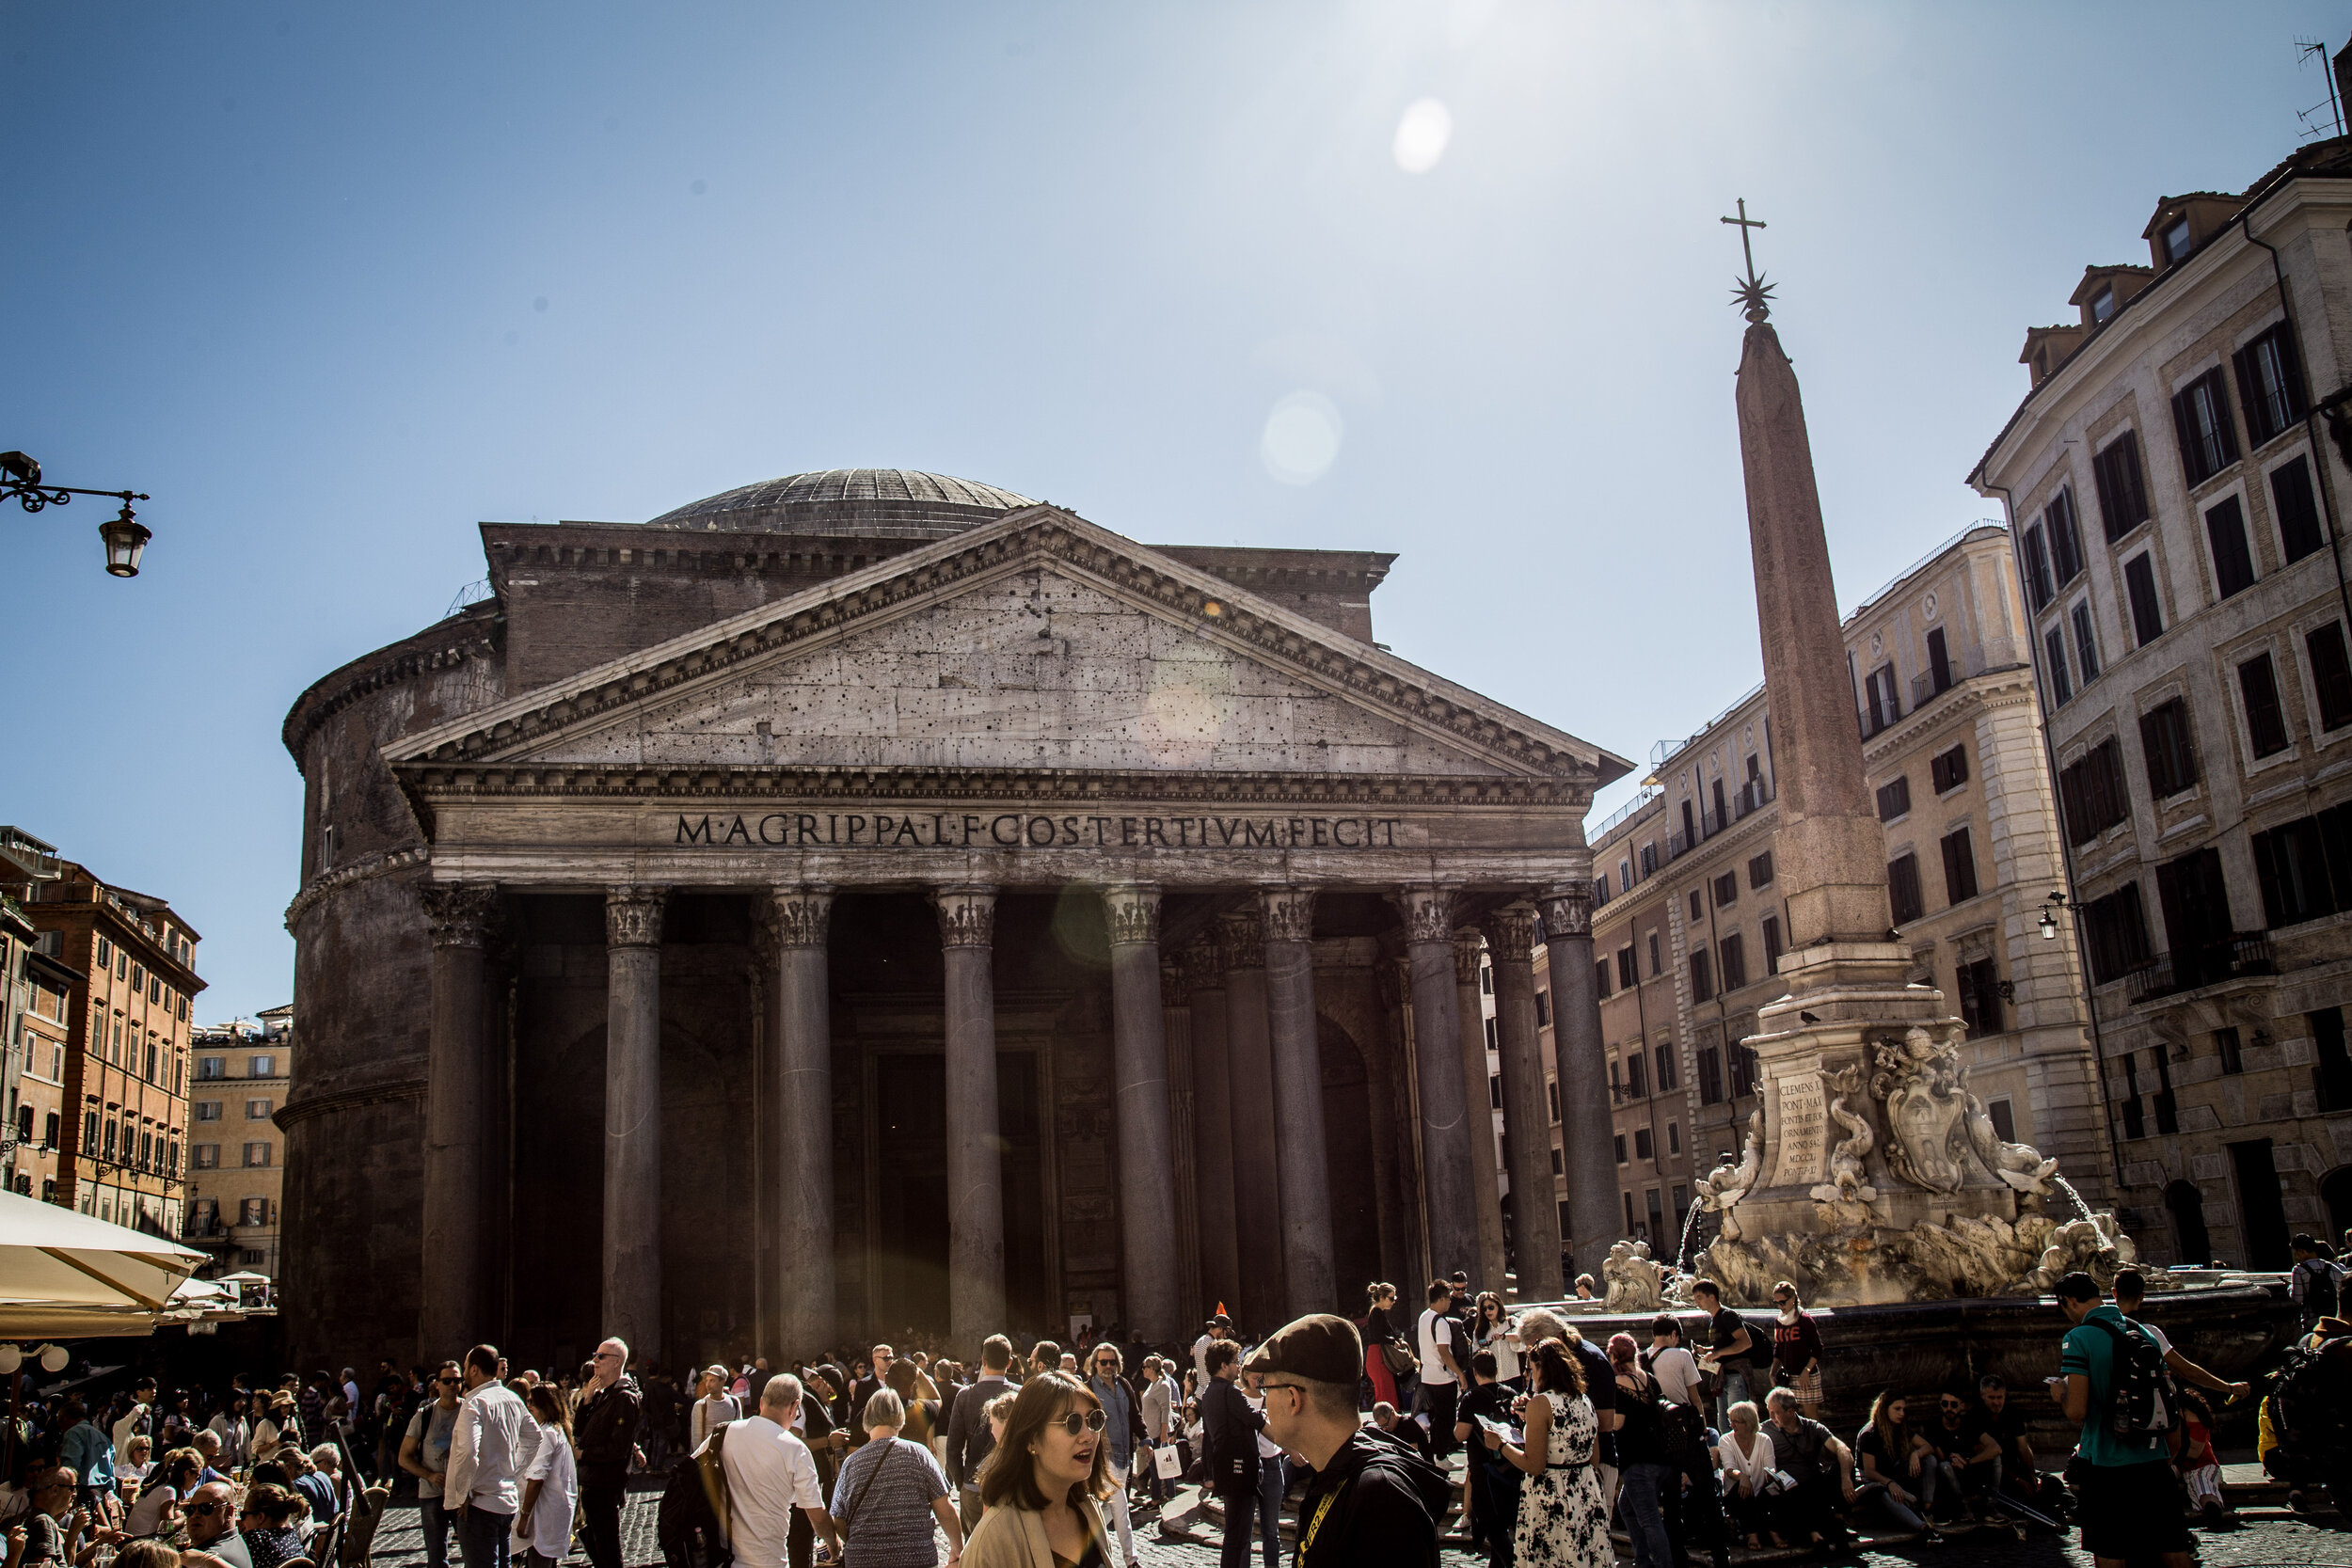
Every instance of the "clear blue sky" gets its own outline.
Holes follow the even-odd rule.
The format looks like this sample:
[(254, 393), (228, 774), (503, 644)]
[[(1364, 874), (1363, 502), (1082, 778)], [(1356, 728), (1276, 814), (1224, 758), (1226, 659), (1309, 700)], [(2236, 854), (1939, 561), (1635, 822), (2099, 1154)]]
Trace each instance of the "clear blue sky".
[(288, 998), (301, 784), (278, 735), (293, 698), (333, 666), (433, 622), (482, 565), (478, 519), (639, 519), (743, 482), (829, 466), (924, 467), (1006, 484), (1145, 541), (1375, 547), (1401, 553), (1375, 619), (1397, 653), (1632, 758), (1705, 721), (1759, 675), (1733, 414), (1735, 235), (1715, 221), (1746, 196), (1805, 392), (1842, 600), (1850, 604), (1988, 509), (1963, 481), (2026, 386), (2015, 358), (2027, 325), (2059, 320), (2084, 263), (2145, 259), (2140, 229), (2164, 193), (2242, 188), (2293, 149), (2325, 80), (2293, 54), (2297, 36), (2344, 41), (2343, 5), (1454, 4), (173, 6), (17, 3), (0, 38), (0, 135), (8, 152), (7, 446), (34, 451), (57, 482), (152, 491), (147, 573), (122, 584), (98, 569), (98, 501), (5, 521), (9, 716), (0, 817), (180, 908), (202, 932), (207, 1021)]

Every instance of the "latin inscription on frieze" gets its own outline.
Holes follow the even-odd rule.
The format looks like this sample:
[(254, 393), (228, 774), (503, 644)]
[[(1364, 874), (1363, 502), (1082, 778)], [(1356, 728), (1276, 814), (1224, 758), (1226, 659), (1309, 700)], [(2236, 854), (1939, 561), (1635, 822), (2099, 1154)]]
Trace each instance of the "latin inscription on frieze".
[(1826, 1115), (1822, 1085), (1817, 1073), (1799, 1072), (1775, 1078), (1777, 1117), (1773, 1131), (1778, 1159), (1772, 1184), (1811, 1186), (1822, 1181)]
[(1399, 818), (1361, 816), (1253, 817), (931, 813), (773, 813), (678, 815), (673, 845), (719, 848), (925, 848), (990, 850), (1252, 849), (1365, 849), (1395, 847)]

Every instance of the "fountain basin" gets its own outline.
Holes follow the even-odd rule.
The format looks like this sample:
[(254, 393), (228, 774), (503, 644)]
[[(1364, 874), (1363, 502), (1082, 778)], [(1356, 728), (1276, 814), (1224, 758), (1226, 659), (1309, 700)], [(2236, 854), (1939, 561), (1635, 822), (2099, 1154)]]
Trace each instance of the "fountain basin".
[[(2043, 1392), (2042, 1380), (2057, 1373), (2060, 1340), (2068, 1325), (2054, 1296), (2016, 1296), (1808, 1308), (1824, 1337), (1822, 1419), (1849, 1442), (1867, 1417), (1871, 1399), (1891, 1387), (1915, 1402), (1949, 1387), (1970, 1387), (1986, 1372), (2000, 1374), (2028, 1416), (2036, 1452), (2048, 1457), (2073, 1449), (2077, 1434)], [(2266, 1367), (2294, 1338), (2298, 1322), (2282, 1274), (2188, 1271), (2192, 1284), (2148, 1296), (2140, 1319), (2161, 1329), (2183, 1355), (2230, 1381), (2247, 1380)], [(1557, 1312), (1597, 1344), (1622, 1331), (1647, 1348), (1650, 1323), (1662, 1311), (1680, 1319), (1692, 1349), (1704, 1338), (1703, 1316), (1694, 1307), (1670, 1304), (1645, 1311), (1610, 1311), (1602, 1301), (1515, 1304), (1515, 1315), (1539, 1305)], [(1744, 1308), (1752, 1332), (1770, 1323), (1770, 1312)], [(2232, 1414), (2251, 1416), (2251, 1401)]]

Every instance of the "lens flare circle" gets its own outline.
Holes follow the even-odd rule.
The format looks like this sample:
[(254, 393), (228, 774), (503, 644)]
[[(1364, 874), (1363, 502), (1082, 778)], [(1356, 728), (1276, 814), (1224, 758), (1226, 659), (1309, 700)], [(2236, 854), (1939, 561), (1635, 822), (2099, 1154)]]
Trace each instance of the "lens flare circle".
[(1276, 403), (1265, 420), (1261, 442), (1261, 457), (1269, 475), (1279, 483), (1299, 486), (1314, 483), (1330, 468), (1341, 449), (1345, 425), (1337, 406), (1320, 392), (1303, 389), (1290, 393)]
[(1415, 174), (1426, 173), (1439, 163), (1450, 141), (1453, 126), (1452, 115), (1443, 103), (1434, 98), (1422, 98), (1406, 106), (1400, 119), (1392, 141), (1392, 153), (1399, 167), (1406, 172)]

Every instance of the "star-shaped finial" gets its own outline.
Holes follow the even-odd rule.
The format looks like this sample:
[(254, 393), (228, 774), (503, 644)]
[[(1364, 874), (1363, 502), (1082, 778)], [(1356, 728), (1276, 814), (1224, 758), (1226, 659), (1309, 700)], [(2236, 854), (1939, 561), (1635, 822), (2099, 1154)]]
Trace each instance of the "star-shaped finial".
[(1769, 319), (1769, 303), (1775, 286), (1760, 277), (1736, 279), (1732, 293), (1736, 302), (1743, 308), (1746, 320), (1752, 325), (1760, 324)]

